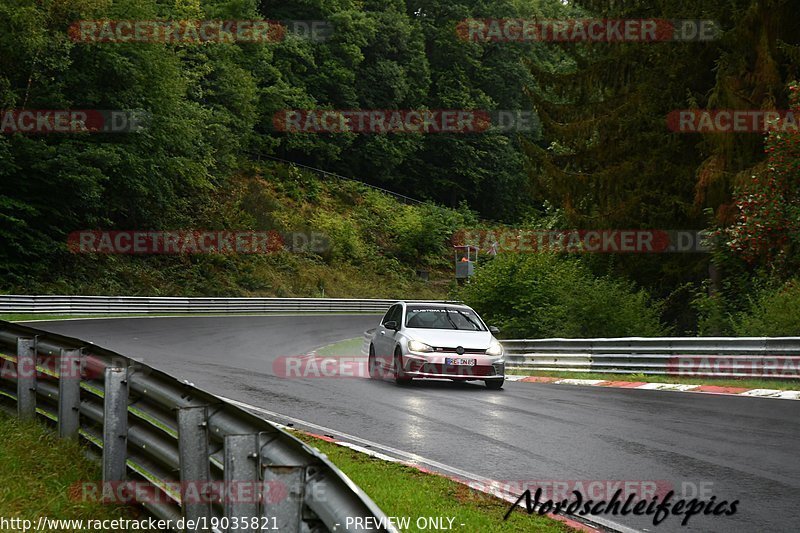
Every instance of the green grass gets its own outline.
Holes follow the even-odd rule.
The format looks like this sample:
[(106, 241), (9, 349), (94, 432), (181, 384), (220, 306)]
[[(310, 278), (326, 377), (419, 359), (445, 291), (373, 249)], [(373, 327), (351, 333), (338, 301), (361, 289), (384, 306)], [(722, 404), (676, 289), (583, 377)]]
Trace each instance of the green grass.
[(453, 531), (467, 533), (487, 531), (498, 532), (539, 532), (552, 533), (573, 531), (567, 525), (536, 513), (529, 515), (520, 509), (506, 521), (502, 520), (510, 504), (471, 489), (464, 485), (438, 475), (423, 473), (412, 467), (376, 459), (350, 449), (302, 434), (296, 433), (298, 437), (322, 451), (338, 467), (369, 495), (388, 517), (411, 517), (411, 527), (404, 531), (419, 531), (414, 524), (418, 517), (454, 517)]
[[(100, 467), (84, 457), (81, 445), (60, 439), (52, 432), (37, 422), (23, 422), (0, 411), (0, 517), (28, 519), (35, 523), (40, 515), (56, 519), (94, 519), (142, 518), (143, 512), (137, 508), (81, 501), (76, 498), (76, 484), (100, 480)], [(454, 517), (454, 531), (473, 532), (478, 531), (558, 533), (572, 531), (565, 525), (552, 519), (517, 511), (506, 521), (502, 520), (510, 504), (469, 489), (465, 486), (438, 475), (426, 474), (407, 466), (371, 458), (361, 453), (302, 434), (296, 433), (301, 438), (322, 451), (376, 502), (387, 515), (395, 517), (409, 516), (412, 526), (405, 531), (418, 531), (414, 523), (418, 517)]]
[(533, 376), (552, 377), (567, 379), (590, 379), (597, 380), (643, 382), (666, 383), (675, 383), (691, 385), (712, 385), (726, 387), (739, 387), (757, 389), (800, 390), (800, 380), (794, 379), (781, 380), (777, 379), (690, 377), (635, 374), (615, 374), (591, 372), (543, 371), (536, 371), (517, 369), (507, 369), (508, 374)]
[(364, 342), (362, 337), (358, 337), (341, 341), (322, 347), (316, 351), (318, 356), (325, 357), (333, 357), (337, 356), (342, 357), (360, 356), (362, 344)]
[(0, 517), (29, 519), (35, 523), (40, 515), (56, 519), (100, 519), (137, 518), (142, 511), (131, 507), (111, 505), (88, 501), (79, 501), (80, 489), (76, 484), (83, 482), (99, 482), (101, 476), (100, 467), (85, 457), (82, 446), (74, 442), (59, 439), (53, 432), (36, 422), (22, 422), (0, 411), (0, 498)]

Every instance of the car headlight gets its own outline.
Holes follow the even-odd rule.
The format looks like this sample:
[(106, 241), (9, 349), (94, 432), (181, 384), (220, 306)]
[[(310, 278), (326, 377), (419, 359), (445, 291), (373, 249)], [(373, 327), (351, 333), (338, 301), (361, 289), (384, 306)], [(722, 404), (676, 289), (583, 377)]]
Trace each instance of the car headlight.
[(408, 347), (410, 351), (417, 352), (432, 352), (434, 351), (432, 347), (424, 343), (414, 340), (410, 340), (408, 343)]
[(493, 341), (490, 346), (485, 353), (491, 356), (502, 356), (504, 352), (503, 347), (499, 342)]

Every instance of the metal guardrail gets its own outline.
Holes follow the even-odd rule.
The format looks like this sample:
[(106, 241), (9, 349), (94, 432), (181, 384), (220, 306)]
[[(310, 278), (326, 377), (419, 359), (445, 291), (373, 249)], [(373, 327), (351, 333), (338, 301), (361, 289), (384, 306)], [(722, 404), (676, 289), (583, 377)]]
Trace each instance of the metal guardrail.
[(61, 314), (91, 315), (100, 314), (228, 313), (267, 313), (280, 312), (300, 313), (331, 312), (354, 313), (383, 313), (398, 300), (386, 299), (289, 298), (216, 298), (194, 297), (136, 297), (114, 296), (51, 296), (29, 295), (0, 295), (0, 313)]
[[(158, 519), (171, 520), (174, 531), (181, 518), (201, 524), (197, 531), (257, 531), (266, 522), (274, 530), (298, 532), (351, 531), (354, 517), (370, 518), (372, 525), (385, 516), (375, 503), (319, 452), (263, 419), (227, 403), (185, 381), (181, 381), (137, 361), (80, 340), (0, 321), (0, 408), (28, 419), (38, 416), (55, 424), (61, 438), (84, 438), (102, 462), (103, 494), (112, 494), (124, 479), (136, 485), (136, 495), (146, 486), (148, 496), (141, 504)], [(213, 488), (249, 487), (249, 497), (226, 497), (225, 491), (214, 492)], [(389, 525), (374, 528), (378, 531), (396, 531)], [(205, 490), (210, 490), (213, 496), (197, 498)], [(241, 519), (234, 528), (234, 517)]]
[(606, 373), (714, 377), (800, 378), (800, 337), (781, 337), (777, 338), (755, 337), (732, 338), (728, 337), (665, 337), (658, 338), (537, 339), (503, 340), (509, 368), (548, 371), (598, 372)]
[(259, 154), (259, 157), (263, 157), (275, 161), (298, 167), (319, 175), (324, 178), (333, 177), (337, 179), (353, 182), (391, 196), (400, 201), (406, 204), (413, 205), (420, 205), (424, 203), (423, 201), (367, 183), (357, 179), (345, 176), (326, 170), (313, 167), (270, 155)]

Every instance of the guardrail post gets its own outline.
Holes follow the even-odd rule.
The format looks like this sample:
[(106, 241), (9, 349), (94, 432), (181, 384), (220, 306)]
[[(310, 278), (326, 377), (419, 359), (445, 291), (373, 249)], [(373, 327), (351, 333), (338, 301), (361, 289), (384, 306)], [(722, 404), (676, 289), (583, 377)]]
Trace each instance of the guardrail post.
[[(244, 533), (260, 531), (260, 528), (251, 528), (250, 522), (242, 523), (241, 518), (257, 517), (259, 508), (258, 451), (259, 435), (257, 434), (228, 435), (224, 436), (224, 478), (225, 516), (230, 521), (228, 532), (233, 533)], [(239, 524), (233, 524), (238, 518)]]
[(300, 533), (305, 482), (305, 467), (299, 466), (283, 466), (269, 465), (264, 468), (263, 479), (263, 499), (262, 516), (265, 520), (265, 524), (275, 530), (283, 532)]
[(58, 433), (61, 438), (76, 439), (80, 426), (79, 418), (80, 402), (81, 363), (82, 349), (61, 349), (60, 356), (58, 418)]
[(128, 394), (127, 368), (106, 368), (105, 373), (102, 466), (102, 478), (105, 497), (111, 483), (122, 481), (126, 478)]
[[(192, 521), (199, 526), (194, 529), (185, 528), (184, 532), (205, 531), (200, 525), (207, 523), (211, 516), (211, 505), (207, 498), (207, 490), (210, 477), (207, 413), (207, 406), (184, 407), (178, 410), (178, 436), (181, 490), (181, 505), (182, 513), (185, 523)], [(198, 501), (189, 501), (197, 496)]]
[(32, 338), (17, 338), (17, 358), (16, 367), (17, 389), (17, 405), (19, 418), (29, 420), (34, 418), (36, 413), (36, 358), (37, 352), (36, 341), (36, 337)]

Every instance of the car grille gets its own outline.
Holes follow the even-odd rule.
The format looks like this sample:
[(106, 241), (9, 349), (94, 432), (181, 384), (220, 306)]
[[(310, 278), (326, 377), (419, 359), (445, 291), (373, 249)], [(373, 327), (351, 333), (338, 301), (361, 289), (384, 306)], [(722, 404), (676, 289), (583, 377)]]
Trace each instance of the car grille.
[[(435, 347), (434, 350), (438, 353), (456, 353), (456, 347)], [(486, 350), (484, 349), (464, 348), (464, 354), (485, 354)]]
[(484, 366), (448, 365), (433, 363), (425, 363), (413, 362), (409, 370), (413, 372), (418, 372), (445, 375), (457, 377), (469, 376), (482, 377), (496, 376), (496, 374), (494, 366)]

